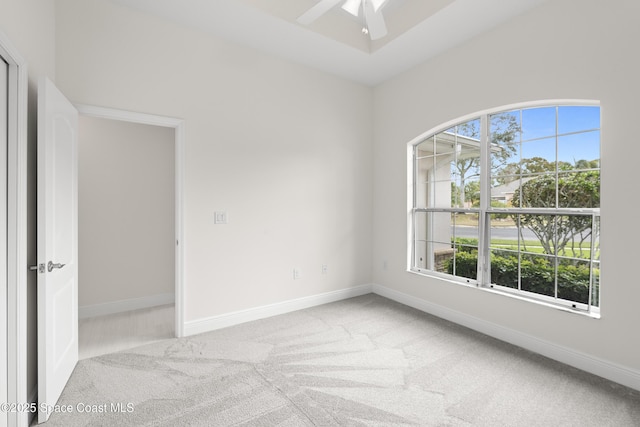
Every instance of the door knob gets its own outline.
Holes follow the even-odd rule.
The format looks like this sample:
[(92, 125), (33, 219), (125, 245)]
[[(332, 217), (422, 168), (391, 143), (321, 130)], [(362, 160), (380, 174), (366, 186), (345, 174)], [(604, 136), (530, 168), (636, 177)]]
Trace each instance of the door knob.
[(53, 269), (60, 269), (64, 267), (66, 265), (64, 264), (58, 263), (54, 263), (51, 261), (49, 261), (47, 265), (48, 272), (52, 272)]

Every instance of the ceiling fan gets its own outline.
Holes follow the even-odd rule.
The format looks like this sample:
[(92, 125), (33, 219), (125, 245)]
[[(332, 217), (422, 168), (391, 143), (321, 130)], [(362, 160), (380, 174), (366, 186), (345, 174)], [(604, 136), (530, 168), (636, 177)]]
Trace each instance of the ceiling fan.
[(320, 0), (316, 5), (296, 19), (298, 23), (305, 25), (309, 25), (341, 2), (343, 2), (342, 9), (356, 17), (360, 17), (360, 11), (363, 10), (364, 22), (363, 33), (368, 34), (373, 41), (384, 37), (387, 33), (387, 29), (381, 9), (386, 0)]

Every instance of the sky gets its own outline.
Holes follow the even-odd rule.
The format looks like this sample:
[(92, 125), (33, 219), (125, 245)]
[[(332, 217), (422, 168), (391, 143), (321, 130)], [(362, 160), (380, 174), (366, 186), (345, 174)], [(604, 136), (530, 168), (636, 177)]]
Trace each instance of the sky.
[[(573, 163), (578, 160), (595, 160), (600, 158), (600, 108), (596, 106), (561, 106), (557, 107), (532, 108), (505, 113), (515, 117), (516, 123), (521, 127), (522, 131), (520, 138), (522, 142), (521, 153), (517, 153), (509, 162), (517, 162), (521, 158), (541, 157), (555, 163), (556, 157), (556, 123), (558, 131), (558, 160)], [(493, 124), (492, 131), (502, 126)]]

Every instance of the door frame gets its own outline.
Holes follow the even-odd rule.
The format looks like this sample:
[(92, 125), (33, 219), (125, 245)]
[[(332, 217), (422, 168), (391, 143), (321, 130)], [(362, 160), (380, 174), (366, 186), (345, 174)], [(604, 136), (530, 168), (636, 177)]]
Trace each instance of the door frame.
[(185, 121), (181, 119), (163, 116), (81, 104), (73, 104), (81, 116), (114, 120), (171, 128), (175, 129), (175, 239), (176, 243), (175, 250), (175, 333), (176, 337), (184, 337), (184, 250), (185, 246), (184, 233), (184, 160), (185, 136)]
[[(26, 62), (14, 47), (6, 35), (0, 31), (0, 55), (9, 64), (8, 87), (8, 140), (7, 165), (0, 165), (0, 170), (7, 173), (7, 292), (1, 311), (7, 314), (6, 334), (0, 334), (0, 368), (5, 373), (0, 374), (0, 378), (6, 377), (8, 403), (30, 403), (27, 387), (27, 277), (28, 272), (27, 255), (27, 135), (28, 74)], [(28, 425), (30, 413), (25, 412), (6, 414), (7, 425)]]

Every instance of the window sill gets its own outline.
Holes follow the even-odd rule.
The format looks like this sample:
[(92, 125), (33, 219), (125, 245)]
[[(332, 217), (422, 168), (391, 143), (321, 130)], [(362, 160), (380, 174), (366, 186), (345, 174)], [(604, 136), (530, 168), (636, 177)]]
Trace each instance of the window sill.
[(519, 294), (509, 291), (481, 286), (474, 280), (468, 282), (463, 279), (457, 279), (449, 275), (437, 273), (429, 271), (408, 269), (407, 272), (413, 274), (424, 277), (428, 277), (444, 281), (450, 283), (467, 287), (494, 294), (516, 299), (569, 313), (596, 319), (600, 319), (601, 315), (598, 308), (590, 312), (580, 309), (576, 309), (560, 304), (551, 303), (537, 298)]

